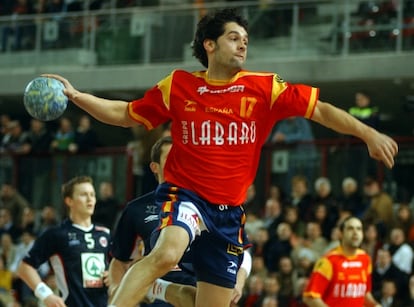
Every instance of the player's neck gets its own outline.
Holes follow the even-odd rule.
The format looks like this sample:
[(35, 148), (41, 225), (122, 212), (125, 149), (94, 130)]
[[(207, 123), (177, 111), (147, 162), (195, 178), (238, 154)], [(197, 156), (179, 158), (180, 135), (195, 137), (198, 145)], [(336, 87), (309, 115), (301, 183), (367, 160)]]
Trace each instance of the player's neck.
[(343, 253), (347, 256), (351, 257), (356, 255), (357, 253), (358, 248), (347, 246), (342, 245), (341, 248), (342, 246)]
[(71, 214), (70, 217), (70, 218), (74, 225), (75, 224), (79, 226), (87, 228), (91, 226), (92, 224), (91, 217), (85, 217), (79, 216), (75, 214)]
[(230, 69), (220, 68), (213, 65), (209, 67), (206, 73), (207, 79), (214, 80), (225, 81), (230, 80), (241, 70), (239, 69)]

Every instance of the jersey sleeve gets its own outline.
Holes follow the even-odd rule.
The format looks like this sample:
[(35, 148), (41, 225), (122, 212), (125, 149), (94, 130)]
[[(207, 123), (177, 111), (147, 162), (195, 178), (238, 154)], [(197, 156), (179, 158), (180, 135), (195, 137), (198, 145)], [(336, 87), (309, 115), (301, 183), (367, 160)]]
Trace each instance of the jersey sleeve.
[(58, 235), (58, 229), (50, 229), (46, 231), (35, 240), (34, 244), (28, 253), (23, 259), (23, 261), (35, 268), (38, 268), (40, 265), (49, 260), (50, 257), (58, 252), (55, 245), (58, 242), (62, 242), (62, 240)]
[(173, 75), (172, 73), (146, 92), (143, 98), (129, 102), (128, 111), (130, 117), (137, 122), (145, 126), (148, 131), (170, 120), (171, 120), (169, 113), (170, 105), (170, 98)]
[(139, 234), (137, 234), (135, 230), (132, 226), (136, 223), (135, 219), (140, 218), (130, 213), (131, 208), (127, 206), (124, 211), (123, 211), (115, 229), (111, 246), (111, 255), (117, 259), (124, 262), (131, 260), (131, 256), (134, 250), (136, 243), (139, 238)]
[(294, 116), (299, 116), (307, 118), (311, 118), (312, 115), (319, 97), (319, 89), (311, 86), (300, 84), (292, 84), (284, 81), (276, 74), (273, 79), (272, 89), (271, 108), (273, 112), (276, 112), (278, 119)]
[(331, 262), (326, 258), (320, 258), (316, 263), (305, 290), (303, 296), (311, 297), (316, 298), (322, 298), (322, 297), (329, 285), (332, 275), (333, 271)]

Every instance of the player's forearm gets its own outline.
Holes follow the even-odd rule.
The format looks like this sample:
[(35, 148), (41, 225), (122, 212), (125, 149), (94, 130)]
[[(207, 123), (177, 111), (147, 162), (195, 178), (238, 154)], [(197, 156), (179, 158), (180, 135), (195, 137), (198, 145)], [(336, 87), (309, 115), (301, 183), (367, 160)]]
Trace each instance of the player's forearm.
[(318, 101), (317, 105), (313, 114), (312, 119), (322, 125), (332, 129), (338, 132), (343, 134), (352, 135), (361, 139), (365, 141), (365, 140), (369, 139), (371, 134), (376, 133), (374, 129), (366, 125), (343, 110), (336, 107), (328, 103)]
[(40, 284), (42, 281), (38, 273), (37, 274), (37, 270), (30, 265), (22, 261), (19, 266), (16, 273), (32, 290), (35, 290), (38, 284)]
[(322, 299), (319, 298), (303, 297), (303, 300), (306, 305), (310, 307), (328, 307), (328, 305), (324, 303)]
[(130, 127), (137, 124), (129, 117), (127, 111), (127, 102), (119, 100), (110, 100), (102, 98), (97, 97), (87, 93), (76, 91), (69, 98), (72, 102), (98, 120), (104, 123), (124, 127)]

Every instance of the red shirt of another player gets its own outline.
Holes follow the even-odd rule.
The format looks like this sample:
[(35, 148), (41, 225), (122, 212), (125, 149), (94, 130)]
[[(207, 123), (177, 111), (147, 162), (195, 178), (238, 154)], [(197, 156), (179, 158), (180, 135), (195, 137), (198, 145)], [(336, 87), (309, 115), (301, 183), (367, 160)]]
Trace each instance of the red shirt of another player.
[(341, 247), (337, 247), (328, 253), (316, 263), (308, 284), (303, 295), (309, 297), (320, 298), (330, 307), (339, 306), (347, 306), (351, 307), (364, 306), (366, 293), (371, 291), (371, 279), (372, 265), (370, 256), (362, 249), (358, 249), (355, 256), (349, 257), (344, 254)]

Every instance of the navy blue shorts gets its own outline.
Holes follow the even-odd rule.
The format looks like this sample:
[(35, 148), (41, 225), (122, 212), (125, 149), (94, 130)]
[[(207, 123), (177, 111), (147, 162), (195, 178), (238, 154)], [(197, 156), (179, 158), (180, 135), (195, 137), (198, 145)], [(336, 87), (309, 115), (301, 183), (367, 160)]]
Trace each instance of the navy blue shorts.
[(163, 183), (157, 188), (156, 195), (156, 202), (161, 205), (160, 222), (157, 232), (166, 227), (172, 225), (183, 227), (188, 233), (190, 237), (190, 254), (197, 280), (228, 288), (233, 288), (236, 282), (236, 275), (239, 267), (242, 261), (244, 249), (249, 245), (247, 238), (244, 232), (245, 214), (243, 207), (239, 206), (218, 205), (209, 203), (192, 192), (188, 190), (177, 187), (168, 183)]

